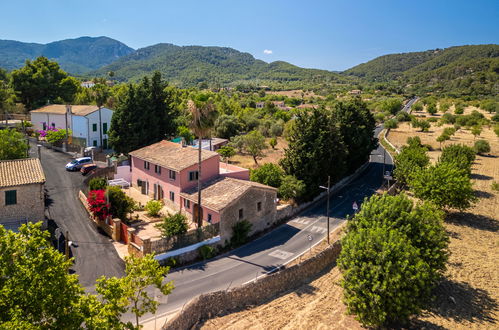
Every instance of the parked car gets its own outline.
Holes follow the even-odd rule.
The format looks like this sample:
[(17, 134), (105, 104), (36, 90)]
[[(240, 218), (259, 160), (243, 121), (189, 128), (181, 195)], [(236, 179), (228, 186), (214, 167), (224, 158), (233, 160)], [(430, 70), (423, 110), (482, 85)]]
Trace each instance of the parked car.
[(87, 164), (82, 166), (80, 170), (81, 173), (84, 177), (86, 175), (97, 168), (97, 165), (93, 163), (91, 164)]
[(88, 164), (92, 163), (92, 159), (89, 157), (82, 157), (71, 161), (65, 166), (66, 170), (71, 171), (75, 171), (81, 169), (82, 166)]

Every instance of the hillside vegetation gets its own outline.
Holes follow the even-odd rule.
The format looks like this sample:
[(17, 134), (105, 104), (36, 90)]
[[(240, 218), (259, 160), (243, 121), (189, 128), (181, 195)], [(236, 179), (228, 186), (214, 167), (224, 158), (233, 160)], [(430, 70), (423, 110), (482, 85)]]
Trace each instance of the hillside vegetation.
[(26, 60), (32, 60), (39, 56), (44, 56), (50, 59), (58, 62), (62, 69), (73, 74), (83, 74), (109, 64), (122, 56), (129, 54), (135, 50), (118, 41), (107, 37), (80, 37), (80, 38), (57, 41), (46, 44), (30, 43), (8, 40), (0, 40), (0, 67), (9, 70), (17, 69), (23, 66)]
[(171, 44), (159, 44), (140, 49), (133, 53), (123, 57), (111, 64), (102, 68), (95, 72), (96, 75), (102, 75), (110, 71), (115, 72), (115, 78), (120, 81), (137, 80), (145, 75), (157, 70), (169, 81), (179, 86), (184, 87), (196, 86), (203, 83), (222, 86), (253, 83), (260, 85), (281, 85), (287, 88), (308, 85), (328, 83), (339, 83), (353, 80), (330, 71), (311, 69), (304, 69), (282, 61), (270, 63), (255, 59), (251, 54), (240, 52), (232, 48), (218, 47), (188, 46), (178, 46)]
[(345, 71), (344, 74), (359, 77), (372, 82), (384, 82), (392, 80), (396, 80), (406, 85), (407, 91), (417, 93), (440, 93), (452, 95), (469, 95), (473, 96), (497, 94), (499, 87), (499, 45), (492, 44), (490, 45), (478, 45), (451, 47), (446, 49), (440, 49), (400, 54), (394, 54), (382, 56), (366, 63), (361, 64)]

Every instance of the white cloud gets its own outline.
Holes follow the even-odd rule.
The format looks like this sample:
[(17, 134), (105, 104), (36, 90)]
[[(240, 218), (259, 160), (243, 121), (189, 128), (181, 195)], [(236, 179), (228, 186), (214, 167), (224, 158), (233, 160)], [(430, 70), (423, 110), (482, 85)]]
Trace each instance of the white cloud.
[(273, 51), (271, 50), (266, 49), (262, 52), (265, 54), (269, 55), (273, 53)]

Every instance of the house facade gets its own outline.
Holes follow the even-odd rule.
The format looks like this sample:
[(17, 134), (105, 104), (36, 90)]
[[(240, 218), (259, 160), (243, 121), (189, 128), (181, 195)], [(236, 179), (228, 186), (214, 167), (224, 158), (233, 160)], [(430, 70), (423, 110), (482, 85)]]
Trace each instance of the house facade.
[(44, 190), (45, 176), (39, 159), (33, 158), (24, 159), (0, 161), (0, 224), (9, 229), (16, 230), (22, 223), (43, 221), (43, 228), (46, 228), (46, 222), (44, 212)]
[(221, 222), (221, 234), (231, 232), (233, 224), (238, 221), (247, 220), (253, 224), (253, 230), (260, 230), (274, 222), (276, 209), (275, 204), (277, 189), (249, 181), (249, 170), (221, 162), (218, 153), (203, 149), (201, 155), (202, 163), (201, 182), (203, 186), (201, 207), (198, 206), (197, 194), (198, 180), (198, 150), (194, 148), (167, 141), (161, 141), (155, 144), (131, 152), (131, 170), (132, 186), (152, 198), (163, 201), (170, 208), (186, 215), (191, 219), (197, 219), (200, 211), (205, 223), (214, 223)]
[(108, 149), (108, 131), (110, 127), (113, 110), (104, 107), (100, 109), (94, 105), (74, 105), (70, 106), (53, 104), (31, 111), (31, 121), (35, 129), (40, 130), (45, 130), (50, 127), (54, 128), (63, 129), (67, 127), (72, 131), (73, 144), (80, 145), (84, 147), (90, 146), (103, 147), (103, 149)]

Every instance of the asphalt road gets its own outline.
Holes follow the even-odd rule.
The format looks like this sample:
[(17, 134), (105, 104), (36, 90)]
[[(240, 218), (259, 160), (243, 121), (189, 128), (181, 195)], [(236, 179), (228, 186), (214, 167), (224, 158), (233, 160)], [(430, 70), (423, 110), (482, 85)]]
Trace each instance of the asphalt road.
[[(87, 290), (92, 291), (96, 279), (103, 275), (110, 276), (124, 276), (124, 265), (112, 244), (112, 240), (96, 229), (88, 219), (88, 215), (78, 198), (78, 192), (82, 185), (84, 177), (78, 172), (67, 172), (64, 167), (72, 158), (63, 153), (41, 147), (41, 162), (46, 178), (45, 190), (48, 196), (46, 215), (50, 221), (54, 221), (64, 234), (69, 231), (69, 240), (77, 242), (77, 247), (71, 247), (71, 254), (76, 260), (71, 270), (79, 276), (79, 281)], [(32, 157), (37, 157), (36, 147), (32, 142), (30, 153)]]
[[(171, 272), (165, 280), (174, 280), (175, 290), (158, 306), (157, 317), (172, 313), (182, 308), (185, 303), (196, 296), (205, 293), (225, 289), (246, 283), (275, 270), (288, 263), (307, 251), (312, 246), (320, 242), (325, 236), (327, 232), (326, 205), (327, 199), (304, 211), (292, 220), (256, 240), (249, 243), (225, 255), (212, 260), (202, 262)], [(338, 192), (330, 196), (330, 231), (335, 229), (345, 220), (347, 216), (353, 214), (352, 204), (355, 200), (360, 208), (363, 199), (370, 196), (384, 184), (383, 175), (384, 171), (393, 171), (393, 160), (380, 144), (377, 149), (371, 153), (370, 162), (365, 172)], [(142, 323), (154, 319), (155, 315), (147, 314), (140, 319)], [(416, 99), (409, 101), (403, 110), (407, 112)], [(379, 126), (374, 130), (375, 137), (379, 134), (383, 127)], [(126, 314), (123, 319), (128, 321), (133, 319), (132, 315)]]

